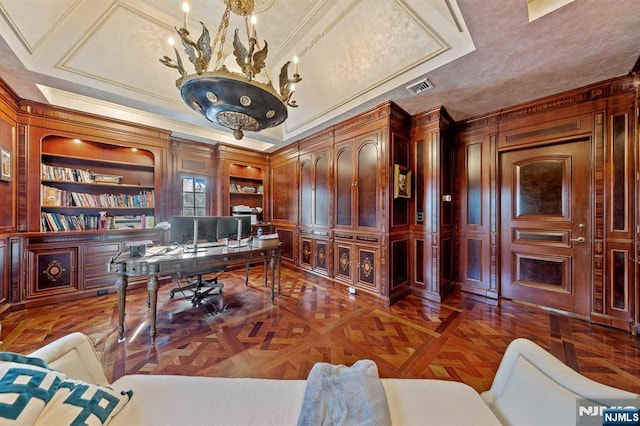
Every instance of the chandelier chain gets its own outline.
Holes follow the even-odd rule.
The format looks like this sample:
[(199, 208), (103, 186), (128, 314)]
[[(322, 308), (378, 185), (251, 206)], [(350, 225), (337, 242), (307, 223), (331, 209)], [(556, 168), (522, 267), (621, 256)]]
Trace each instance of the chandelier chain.
[[(222, 65), (223, 51), (224, 45), (226, 41), (226, 35), (229, 23), (229, 19), (231, 8), (228, 4), (225, 11), (219, 26), (213, 45), (218, 47), (217, 55), (215, 68), (217, 69)], [(217, 44), (220, 39), (219, 45)]]

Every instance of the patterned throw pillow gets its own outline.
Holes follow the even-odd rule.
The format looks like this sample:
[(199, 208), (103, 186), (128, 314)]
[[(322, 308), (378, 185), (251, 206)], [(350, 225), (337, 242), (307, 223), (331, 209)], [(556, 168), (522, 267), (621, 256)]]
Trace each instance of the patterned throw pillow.
[(109, 387), (91, 384), (76, 380), (68, 379), (63, 373), (49, 369), (46, 363), (40, 359), (7, 352), (0, 352), (0, 425), (50, 425), (53, 421), (57, 425), (105, 425), (123, 408), (132, 396), (132, 391), (118, 392)]
[(11, 424), (21, 424), (30, 425), (34, 424), (46, 405), (56, 393), (62, 381), (66, 378), (64, 374), (46, 368), (46, 363), (39, 359), (12, 353), (2, 352), (0, 358), (0, 373), (0, 425)]
[(67, 379), (61, 383), (54, 397), (46, 405), (34, 425), (50, 425), (54, 419), (56, 424), (81, 425), (105, 425), (127, 404), (133, 392), (118, 392), (109, 387), (90, 384), (76, 380)]

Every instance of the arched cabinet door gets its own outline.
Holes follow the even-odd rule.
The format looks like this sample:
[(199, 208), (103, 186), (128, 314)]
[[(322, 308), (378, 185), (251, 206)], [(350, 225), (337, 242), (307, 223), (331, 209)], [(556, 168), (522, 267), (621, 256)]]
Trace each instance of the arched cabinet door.
[(313, 172), (312, 174), (313, 163), (310, 154), (307, 158), (301, 159), (300, 166), (300, 180), (299, 184), (300, 192), (300, 205), (299, 209), (300, 219), (300, 224), (306, 226), (312, 226), (314, 221), (313, 216), (314, 205), (313, 200), (314, 196), (313, 195), (314, 190), (313, 185)]
[(330, 188), (329, 175), (329, 160), (325, 154), (321, 154), (316, 157), (314, 162), (315, 166), (313, 179), (314, 185), (313, 203), (314, 215), (314, 225), (325, 227), (329, 226), (329, 192)]
[(357, 209), (357, 219), (356, 224), (358, 228), (378, 228), (378, 211), (381, 201), (379, 198), (379, 186), (378, 177), (379, 167), (378, 142), (377, 133), (363, 138), (359, 143), (357, 149), (357, 173), (355, 181)]
[(353, 199), (354, 177), (354, 170), (353, 151), (352, 142), (347, 143), (339, 146), (336, 150), (336, 154), (335, 171), (336, 175), (335, 179), (336, 183), (335, 199), (336, 219), (336, 227), (349, 227), (353, 226)]
[(335, 200), (336, 218), (336, 227), (355, 228), (366, 230), (379, 229), (379, 211), (382, 200), (380, 177), (380, 156), (379, 145), (380, 135), (378, 131), (347, 141), (336, 146), (335, 176), (336, 182), (336, 196)]

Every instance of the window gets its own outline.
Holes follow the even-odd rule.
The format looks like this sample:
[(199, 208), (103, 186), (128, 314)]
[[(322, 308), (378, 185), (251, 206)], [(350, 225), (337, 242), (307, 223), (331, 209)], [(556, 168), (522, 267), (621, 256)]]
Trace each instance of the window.
[(205, 177), (184, 176), (182, 179), (182, 215), (189, 216), (203, 216), (207, 215), (206, 189), (207, 185), (207, 181)]

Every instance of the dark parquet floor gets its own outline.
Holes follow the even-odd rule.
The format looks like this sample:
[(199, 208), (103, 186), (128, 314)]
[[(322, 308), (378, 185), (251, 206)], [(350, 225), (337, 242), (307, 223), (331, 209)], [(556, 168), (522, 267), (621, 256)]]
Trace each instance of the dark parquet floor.
[(268, 291), (262, 285), (262, 267), (252, 268), (249, 288), (243, 285), (243, 271), (230, 271), (223, 276), (225, 313), (212, 315), (206, 305), (195, 308), (178, 294), (174, 299), (169, 298), (170, 283), (161, 285), (158, 301), (158, 333), (155, 344), (150, 343), (145, 289), (130, 290), (127, 299), (127, 342), (117, 343), (116, 295), (112, 294), (13, 312), (2, 319), (2, 350), (27, 353), (69, 332), (80, 331), (88, 335), (95, 344), (109, 380), (131, 373), (304, 379), (315, 362), (326, 362), (349, 365), (360, 359), (373, 359), (377, 364), (381, 377), (434, 378), (465, 382), (480, 392), (488, 389), (507, 345), (516, 337), (526, 337), (537, 343), (575, 370), (597, 381), (640, 394), (640, 344), (638, 338), (627, 333), (529, 306), (506, 301), (494, 304), (464, 293), (450, 295), (442, 305), (411, 296), (389, 307), (333, 288), (310, 275), (282, 268), (282, 292), (272, 305)]

